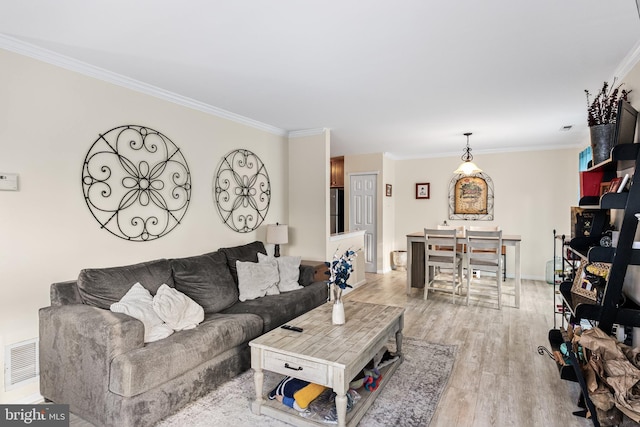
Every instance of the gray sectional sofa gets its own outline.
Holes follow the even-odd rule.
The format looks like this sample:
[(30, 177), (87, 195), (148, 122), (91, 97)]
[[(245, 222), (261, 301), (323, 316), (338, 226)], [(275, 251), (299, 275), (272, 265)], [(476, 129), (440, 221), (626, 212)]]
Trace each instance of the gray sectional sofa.
[[(324, 282), (313, 282), (313, 268), (300, 266), (301, 289), (242, 302), (238, 298), (236, 260), (257, 262), (257, 252), (267, 254), (261, 241), (241, 246), (221, 249), (211, 253), (179, 259), (162, 259), (129, 266), (82, 270), (77, 280), (51, 284), (51, 306), (39, 310), (40, 347), (40, 390), (43, 398), (56, 403), (70, 404), (70, 411), (97, 426), (149, 426), (217, 387), (250, 367), (249, 341), (326, 302), (328, 289)], [(145, 343), (143, 322), (127, 315), (110, 311), (110, 305), (120, 300), (137, 281), (154, 294), (163, 282), (186, 294), (204, 308), (206, 319), (195, 328), (179, 331), (159, 341)]]

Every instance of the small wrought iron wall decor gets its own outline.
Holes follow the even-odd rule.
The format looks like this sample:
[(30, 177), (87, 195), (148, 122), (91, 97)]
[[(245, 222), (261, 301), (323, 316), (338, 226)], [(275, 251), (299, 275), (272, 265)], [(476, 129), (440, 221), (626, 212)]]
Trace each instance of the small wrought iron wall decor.
[(82, 174), (82, 183), (85, 201), (91, 212), (102, 228), (123, 239), (133, 241), (148, 241), (157, 239), (167, 234), (179, 224), (184, 216), (189, 204), (191, 193), (191, 177), (187, 163), (180, 150), (169, 138), (157, 131), (143, 126), (133, 125), (126, 125), (114, 128), (99, 136), (93, 144), (85, 157)]
[(455, 174), (450, 182), (449, 189), (449, 219), (476, 220), (493, 220), (494, 204), (494, 191), (492, 179), (485, 172), (479, 172), (468, 175), (464, 174)]
[(253, 231), (264, 221), (270, 205), (271, 193), (270, 180), (265, 166), (258, 156), (246, 149), (237, 149), (227, 154), (222, 160), (219, 166), (214, 180), (213, 191), (217, 209), (225, 224), (234, 231), (244, 233)]

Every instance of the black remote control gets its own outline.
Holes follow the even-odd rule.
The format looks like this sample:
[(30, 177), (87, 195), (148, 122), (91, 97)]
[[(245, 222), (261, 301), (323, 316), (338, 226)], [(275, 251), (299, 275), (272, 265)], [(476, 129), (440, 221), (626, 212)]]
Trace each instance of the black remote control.
[(286, 324), (282, 326), (281, 327), (281, 328), (297, 332), (303, 332), (303, 329), (299, 327), (287, 325)]

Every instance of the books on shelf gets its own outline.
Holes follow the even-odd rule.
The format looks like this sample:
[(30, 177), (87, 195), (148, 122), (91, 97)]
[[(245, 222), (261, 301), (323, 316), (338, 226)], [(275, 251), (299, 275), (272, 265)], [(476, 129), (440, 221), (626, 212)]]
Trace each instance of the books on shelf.
[(625, 174), (625, 175), (621, 180), (621, 182), (619, 187), (617, 190), (618, 193), (621, 193), (625, 188), (629, 180), (629, 174)]
[(626, 174), (622, 177), (617, 177), (612, 179), (609, 184), (608, 188), (605, 193), (622, 193), (626, 186), (629, 180), (629, 174)]
[(622, 178), (618, 177), (611, 179), (610, 184), (607, 193), (617, 193), (619, 188), (622, 181)]

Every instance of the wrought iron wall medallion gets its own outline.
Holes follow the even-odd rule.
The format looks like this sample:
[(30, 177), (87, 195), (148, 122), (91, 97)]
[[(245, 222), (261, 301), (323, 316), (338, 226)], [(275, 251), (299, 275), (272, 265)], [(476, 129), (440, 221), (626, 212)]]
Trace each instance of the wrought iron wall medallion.
[(493, 220), (494, 202), (494, 196), (493, 181), (488, 175), (483, 172), (479, 172), (471, 175), (459, 174), (454, 175), (449, 186), (449, 219), (476, 220)]
[(191, 193), (191, 177), (187, 163), (180, 150), (170, 139), (158, 131), (138, 125), (127, 125), (114, 128), (99, 136), (85, 157), (82, 174), (82, 183), (85, 200), (89, 209), (102, 228), (123, 239), (133, 241), (148, 241), (157, 239), (167, 234), (179, 224), (184, 216), (189, 204)]
[(265, 166), (258, 156), (246, 149), (238, 149), (229, 153), (222, 159), (215, 176), (213, 186), (214, 197), (217, 209), (225, 224), (234, 231), (244, 233), (253, 231), (264, 221), (270, 205), (271, 193), (270, 180)]

